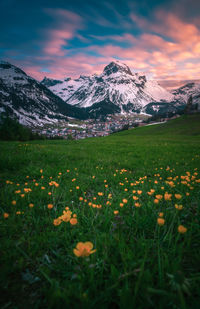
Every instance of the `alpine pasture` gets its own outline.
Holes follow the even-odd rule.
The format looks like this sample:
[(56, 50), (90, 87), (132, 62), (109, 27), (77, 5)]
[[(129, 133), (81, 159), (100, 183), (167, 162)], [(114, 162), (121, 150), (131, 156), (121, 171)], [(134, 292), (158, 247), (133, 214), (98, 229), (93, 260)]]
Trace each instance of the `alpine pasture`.
[(0, 308), (170, 308), (197, 308), (200, 300), (200, 231), (199, 227), (200, 209), (200, 114), (186, 115), (161, 125), (149, 126), (125, 131), (102, 138), (94, 138), (77, 141), (66, 141), (1, 142), (0, 163), (1, 168), (0, 219), (1, 252), (0, 256), (1, 266), (0, 283), (1, 289)]

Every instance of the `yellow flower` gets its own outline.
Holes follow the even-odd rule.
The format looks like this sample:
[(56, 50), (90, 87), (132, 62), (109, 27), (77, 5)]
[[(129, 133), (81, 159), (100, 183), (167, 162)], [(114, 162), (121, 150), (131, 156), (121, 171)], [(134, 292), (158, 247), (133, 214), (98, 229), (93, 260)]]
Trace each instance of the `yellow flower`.
[(186, 229), (183, 225), (179, 225), (178, 228), (178, 232), (182, 234), (186, 233), (187, 231), (187, 227)]
[(175, 208), (179, 210), (182, 210), (183, 208), (183, 206), (181, 205), (175, 204)]
[(9, 216), (9, 214), (8, 213), (4, 213), (3, 215), (6, 220)]
[(70, 218), (70, 224), (72, 225), (76, 225), (78, 222), (76, 218), (72, 218), (71, 220)]
[(162, 218), (158, 218), (157, 221), (158, 225), (162, 226), (163, 224), (164, 226), (165, 220)]
[(93, 249), (93, 244), (91, 242), (87, 242), (83, 243), (84, 242), (79, 242), (76, 246), (75, 250), (74, 248), (73, 250), (74, 254), (78, 257), (86, 257), (94, 253), (95, 251), (96, 253), (96, 248), (95, 250), (91, 250)]
[(181, 199), (182, 197), (183, 196), (179, 194), (175, 194), (176, 199)]

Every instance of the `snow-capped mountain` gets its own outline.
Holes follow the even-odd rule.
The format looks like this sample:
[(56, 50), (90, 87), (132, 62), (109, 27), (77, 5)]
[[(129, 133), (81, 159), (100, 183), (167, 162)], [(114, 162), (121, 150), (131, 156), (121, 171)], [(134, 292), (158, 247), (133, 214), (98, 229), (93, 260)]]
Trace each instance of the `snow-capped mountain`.
[(67, 120), (67, 116), (77, 117), (77, 109), (67, 104), (43, 85), (28, 75), (23, 71), (17, 67), (5, 61), (0, 61), (0, 113), (5, 113), (18, 118), (20, 123), (30, 126), (56, 122), (60, 120)]
[(200, 99), (200, 83), (196, 83), (192, 82), (193, 83), (188, 83), (181, 87), (170, 92), (174, 95), (174, 99), (178, 102), (184, 104), (186, 104), (189, 97), (192, 96), (193, 100), (193, 103), (199, 103)]
[(68, 78), (60, 81), (55, 81), (47, 79), (42, 80), (42, 84), (46, 85), (49, 89), (61, 98), (67, 103), (74, 106), (88, 108), (92, 111), (92, 106), (98, 109), (102, 110), (101, 106), (104, 106), (108, 104), (113, 107), (114, 104), (119, 113), (129, 112), (139, 112), (147, 105), (152, 102), (169, 102), (173, 100), (173, 95), (160, 86), (156, 81), (147, 79), (146, 76), (138, 73), (132, 73), (128, 66), (118, 61), (109, 63), (100, 75), (85, 76), (81, 76), (77, 79), (72, 79)]

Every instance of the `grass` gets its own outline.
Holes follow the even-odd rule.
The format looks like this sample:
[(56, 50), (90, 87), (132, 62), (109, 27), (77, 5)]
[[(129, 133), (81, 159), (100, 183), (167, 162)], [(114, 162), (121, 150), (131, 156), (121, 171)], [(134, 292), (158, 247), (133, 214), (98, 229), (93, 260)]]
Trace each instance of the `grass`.
[[(103, 308), (198, 308), (200, 299), (200, 282), (199, 249), (200, 233), (199, 226), (200, 208), (200, 114), (178, 118), (165, 124), (134, 129), (103, 138), (95, 138), (78, 141), (36, 141), (27, 143), (13, 142), (2, 142), (0, 156), (1, 178), (0, 208), (1, 266), (0, 284), (1, 290), (0, 304), (2, 308)], [(92, 242), (96, 251), (87, 257), (77, 257), (73, 251), (78, 242)], [(73, 215), (77, 216), (77, 224), (72, 225), (69, 220)], [(185, 233), (179, 233), (177, 228), (181, 225), (187, 229)], [(162, 226), (157, 223), (157, 218), (164, 219)], [(49, 204), (54, 206), (49, 209)]]

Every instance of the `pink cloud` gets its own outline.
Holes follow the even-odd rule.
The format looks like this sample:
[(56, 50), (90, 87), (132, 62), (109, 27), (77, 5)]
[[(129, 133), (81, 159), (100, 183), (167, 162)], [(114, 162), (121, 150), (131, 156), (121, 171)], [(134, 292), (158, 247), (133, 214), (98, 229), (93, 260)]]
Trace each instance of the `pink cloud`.
[[(76, 49), (73, 56), (68, 57), (67, 48), (69, 41), (75, 36), (83, 41), (86, 39), (77, 32), (84, 27), (82, 18), (78, 15), (65, 10), (54, 10), (48, 9), (46, 12), (56, 20), (56, 25), (49, 30), (45, 30), (46, 37), (43, 48), (44, 55), (35, 58), (35, 63), (48, 63), (49, 73), (41, 72), (40, 66), (33, 66), (29, 60), (24, 65), (24, 70), (29, 74), (37, 79), (41, 79), (46, 75), (47, 77), (59, 79), (67, 77), (77, 77), (81, 74), (89, 75), (96, 73), (101, 73), (105, 65), (114, 59), (119, 58), (129, 66), (134, 71), (144, 71), (150, 73), (155, 79), (192, 79), (199, 78), (200, 72), (196, 63), (200, 62), (200, 32), (197, 26), (182, 20), (174, 14), (161, 11), (156, 12), (152, 23), (131, 13), (131, 19), (143, 32), (140, 36), (135, 36), (129, 32), (122, 35), (91, 36), (102, 43), (79, 49), (79, 55)], [(87, 52), (95, 52), (99, 56), (89, 56)]]
[(82, 19), (79, 15), (74, 13), (67, 10), (59, 9), (45, 9), (45, 12), (53, 18), (56, 22), (56, 24), (50, 29), (44, 30), (44, 31), (46, 38), (45, 43), (43, 49), (43, 51), (45, 54), (57, 56), (64, 56), (66, 53), (66, 49), (62, 48), (67, 46), (68, 45), (68, 41), (77, 35), (78, 35), (78, 29), (79, 30), (83, 27), (83, 23)]

